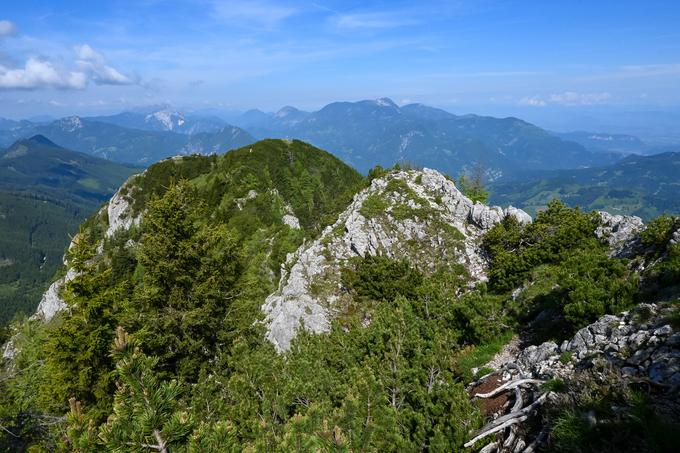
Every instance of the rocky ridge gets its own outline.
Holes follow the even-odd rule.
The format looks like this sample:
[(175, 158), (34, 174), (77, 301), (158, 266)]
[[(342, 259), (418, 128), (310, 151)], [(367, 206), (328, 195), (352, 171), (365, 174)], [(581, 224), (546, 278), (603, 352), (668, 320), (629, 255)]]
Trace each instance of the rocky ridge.
[(279, 289), (268, 297), (262, 307), (267, 328), (267, 337), (279, 351), (286, 351), (300, 328), (316, 333), (329, 332), (331, 319), (340, 311), (348, 295), (341, 290), (340, 271), (352, 258), (381, 255), (394, 258), (407, 256), (417, 266), (425, 270), (448, 264), (462, 264), (469, 274), (471, 284), (486, 280), (486, 259), (479, 246), (481, 236), (507, 216), (512, 216), (521, 222), (531, 222), (531, 217), (522, 210), (511, 207), (505, 209), (474, 203), (458, 190), (453, 182), (437, 171), (426, 169), (420, 171), (398, 171), (373, 180), (370, 187), (357, 194), (350, 205), (332, 226), (327, 227), (318, 239), (303, 245), (294, 253), (289, 255), (282, 267)]

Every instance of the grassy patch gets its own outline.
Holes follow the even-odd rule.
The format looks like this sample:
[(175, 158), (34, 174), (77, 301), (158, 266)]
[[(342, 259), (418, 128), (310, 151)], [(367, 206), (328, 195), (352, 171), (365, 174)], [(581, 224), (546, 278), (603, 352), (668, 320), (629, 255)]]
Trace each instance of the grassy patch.
[(78, 181), (78, 183), (82, 186), (89, 189), (97, 190), (101, 188), (101, 184), (100, 183), (97, 179), (93, 178), (84, 178)]
[(457, 357), (455, 366), (456, 370), (463, 378), (465, 382), (470, 382), (474, 376), (472, 372), (472, 368), (478, 368), (488, 362), (511, 340), (514, 335), (514, 331), (506, 331), (491, 341), (475, 346), (471, 346), (464, 349)]
[(559, 359), (562, 364), (566, 364), (572, 361), (572, 353), (568, 351), (566, 351), (562, 353), (561, 354), (559, 358)]
[(379, 194), (372, 194), (364, 201), (360, 209), (361, 214), (368, 219), (377, 217), (385, 213), (385, 211), (390, 204)]
[(541, 386), (544, 390), (556, 392), (565, 392), (568, 388), (566, 383), (560, 379), (550, 379)]
[(412, 191), (405, 180), (398, 178), (393, 178), (388, 181), (385, 191), (390, 192), (395, 192), (404, 195)]
[(417, 218), (424, 220), (430, 217), (432, 213), (431, 209), (424, 208), (422, 207), (418, 208), (414, 208), (409, 206), (405, 204), (396, 204), (390, 211), (390, 213), (395, 220), (401, 221), (401, 220)]

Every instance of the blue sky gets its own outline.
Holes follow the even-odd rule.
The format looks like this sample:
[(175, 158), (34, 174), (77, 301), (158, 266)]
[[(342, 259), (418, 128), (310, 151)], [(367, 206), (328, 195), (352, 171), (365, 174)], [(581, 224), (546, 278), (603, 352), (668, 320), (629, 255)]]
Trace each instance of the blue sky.
[(630, 1), (341, 1), (205, 0), (59, 1), (4, 1), (0, 13), (0, 116), (21, 117), (35, 115), (88, 114), (118, 111), (142, 105), (166, 102), (185, 109), (239, 109), (256, 107), (271, 111), (288, 104), (313, 110), (331, 101), (389, 97), (398, 103), (421, 102), (457, 111), (524, 113), (535, 116), (558, 109), (676, 109), (680, 104), (680, 2)]

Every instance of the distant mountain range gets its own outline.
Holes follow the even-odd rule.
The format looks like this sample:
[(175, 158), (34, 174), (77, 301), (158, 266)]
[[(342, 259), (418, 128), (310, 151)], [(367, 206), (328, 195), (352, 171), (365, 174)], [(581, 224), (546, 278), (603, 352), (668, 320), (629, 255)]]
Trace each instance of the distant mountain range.
[(249, 131), (257, 138), (271, 137), (300, 139), (331, 152), (363, 172), (378, 164), (388, 167), (399, 161), (408, 161), (418, 166), (426, 166), (454, 175), (478, 165), (486, 169), (487, 176), (493, 178), (526, 170), (576, 168), (611, 163), (617, 160), (616, 156), (606, 153), (592, 153), (580, 144), (562, 139), (538, 127), (516, 118), (497, 118), (473, 115), (458, 116), (445, 111), (420, 104), (411, 104), (400, 107), (388, 98), (372, 101), (348, 102), (334, 102), (315, 112), (304, 112), (291, 107), (285, 107), (274, 114), (252, 110), (233, 120), (235, 124)]
[(139, 167), (127, 166), (66, 149), (56, 145), (44, 136), (39, 135), (19, 141), (0, 153), (0, 326), (8, 321), (10, 314), (19, 311), (32, 312), (47, 284), (61, 265), (64, 250), (69, 241), (69, 235), (76, 234), (79, 225), (99, 207), (132, 174), (140, 171)]
[(621, 157), (620, 149), (612, 148), (590, 149), (591, 143), (578, 137), (561, 137), (516, 118), (500, 118), (472, 115), (457, 115), (420, 104), (412, 104), (400, 107), (388, 98), (374, 100), (332, 103), (315, 112), (304, 112), (288, 105), (274, 114), (252, 109), (231, 120), (233, 126), (214, 116), (187, 115), (164, 106), (113, 115), (86, 118), (70, 117), (44, 124), (10, 121), (0, 122), (0, 145), (8, 145), (18, 139), (37, 134), (41, 134), (68, 148), (120, 162), (148, 165), (167, 156), (192, 153), (219, 153), (265, 138), (293, 138), (302, 140), (329, 151), (364, 173), (377, 164), (388, 167), (398, 162), (407, 161), (417, 166), (426, 166), (454, 175), (476, 168), (484, 169), (490, 180), (531, 170), (546, 170), (588, 167), (613, 163)]
[(533, 214), (547, 205), (552, 198), (558, 198), (572, 206), (579, 206), (588, 210), (606, 210), (613, 214), (635, 214), (647, 220), (664, 213), (676, 214), (680, 213), (680, 152), (670, 152), (649, 156), (632, 155), (613, 165), (596, 168), (530, 173), (511, 181), (499, 181), (491, 186), (491, 202), (502, 205), (513, 204)]
[(211, 133), (221, 131), (224, 127), (228, 125), (225, 121), (217, 117), (192, 116), (183, 114), (168, 107), (164, 107), (158, 110), (146, 110), (130, 112), (124, 112), (116, 115), (95, 117), (91, 120), (112, 124), (123, 127), (137, 129), (153, 131), (167, 131), (190, 135), (198, 133)]
[[(15, 122), (6, 119), (0, 130), (0, 146), (6, 146), (16, 140), (40, 134), (61, 145), (74, 150), (118, 162), (147, 166), (169, 156), (196, 153), (208, 154), (214, 152), (222, 152), (254, 142), (254, 138), (242, 129), (227, 124), (209, 120), (183, 120), (181, 115), (163, 111), (146, 115), (134, 113), (127, 113), (106, 117), (83, 118), (76, 116), (66, 117), (47, 124), (38, 124), (27, 121)], [(211, 134), (211, 138), (204, 135)]]

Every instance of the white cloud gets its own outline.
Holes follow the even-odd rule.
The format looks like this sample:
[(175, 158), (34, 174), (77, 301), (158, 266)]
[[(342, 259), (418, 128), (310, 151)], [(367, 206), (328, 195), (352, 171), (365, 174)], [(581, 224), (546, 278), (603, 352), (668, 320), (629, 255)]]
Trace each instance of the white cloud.
[(10, 68), (0, 65), (0, 89), (33, 89), (47, 87), (66, 89), (84, 89), (87, 85), (88, 81), (86, 73), (75, 71), (68, 71), (61, 68), (48, 61), (41, 60), (33, 57), (28, 59), (23, 68)]
[(214, 12), (218, 18), (226, 21), (243, 25), (250, 25), (255, 24), (270, 27), (296, 14), (298, 11), (294, 8), (266, 1), (228, 0), (218, 0), (213, 3)]
[(0, 20), (0, 37), (9, 36), (16, 34), (17, 30), (17, 29), (16, 25), (12, 22), (8, 20)]
[(75, 64), (78, 68), (71, 69), (43, 58), (29, 57), (22, 68), (0, 63), (0, 89), (9, 90), (13, 89), (26, 90), (31, 90), (43, 88), (72, 89), (82, 90), (86, 88), (90, 82), (100, 85), (127, 85), (136, 83), (136, 81), (109, 65), (103, 55), (97, 52), (88, 45), (84, 44), (74, 48), (76, 56)]
[(540, 107), (545, 106), (547, 105), (546, 101), (542, 99), (539, 97), (526, 97), (521, 99), (520, 98), (519, 104), (521, 105), (536, 106)]
[(77, 59), (77, 63), (81, 70), (89, 73), (92, 79), (96, 84), (105, 85), (127, 85), (135, 83), (131, 78), (123, 74), (108, 64), (102, 54), (97, 52), (88, 45), (84, 44), (75, 47)]
[(612, 97), (608, 92), (590, 93), (579, 93), (571, 91), (567, 91), (562, 93), (550, 95), (549, 100), (554, 103), (566, 105), (593, 105), (605, 103)]

